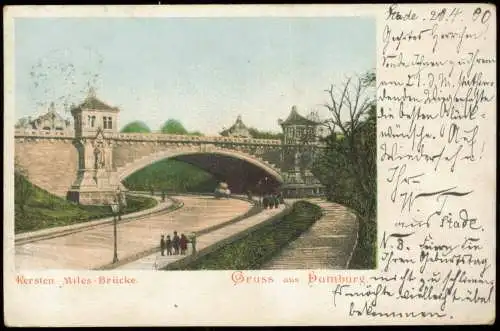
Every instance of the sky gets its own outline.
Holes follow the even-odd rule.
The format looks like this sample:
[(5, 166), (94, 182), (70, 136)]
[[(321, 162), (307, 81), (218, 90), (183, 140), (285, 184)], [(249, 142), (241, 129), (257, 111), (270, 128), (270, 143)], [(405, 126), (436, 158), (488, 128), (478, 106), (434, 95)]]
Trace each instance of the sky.
[(15, 23), (15, 70), (16, 118), (39, 115), (46, 111), (50, 102), (54, 102), (57, 110), (64, 116), (70, 117), (65, 111), (71, 103), (78, 104), (86, 97), (89, 84), (95, 87), (98, 99), (120, 108), (119, 127), (137, 119), (144, 122), (153, 130), (158, 130), (169, 117), (180, 120), (188, 130), (214, 134), (232, 125), (239, 114), (246, 125), (263, 130), (281, 132), (277, 119), (287, 117), (293, 104), (303, 116), (315, 109), (323, 118), (329, 114), (321, 105), (328, 101), (328, 95), (323, 91), (332, 84), (340, 84), (346, 76), (362, 73), (375, 68), (375, 19), (367, 17), (280, 18), (264, 17), (227, 18), (16, 18)]

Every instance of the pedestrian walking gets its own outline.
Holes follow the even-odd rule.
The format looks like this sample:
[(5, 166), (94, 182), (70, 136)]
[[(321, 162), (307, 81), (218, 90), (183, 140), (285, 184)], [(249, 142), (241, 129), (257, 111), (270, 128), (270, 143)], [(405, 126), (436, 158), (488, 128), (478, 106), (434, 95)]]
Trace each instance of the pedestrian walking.
[(279, 198), (277, 194), (274, 195), (274, 200), (275, 208), (279, 208), (279, 204), (280, 204)]
[(165, 242), (164, 235), (161, 235), (160, 245), (161, 251), (161, 256), (164, 256), (165, 246), (166, 243)]
[(186, 254), (187, 248), (187, 241), (188, 243), (187, 237), (183, 234), (181, 234), (180, 240), (180, 244), (181, 254), (184, 255)]
[(273, 196), (271, 193), (268, 197), (268, 205), (269, 209), (273, 209), (274, 207), (274, 201)]
[(177, 233), (177, 231), (174, 231), (173, 241), (174, 255), (178, 255), (179, 253), (180, 243), (180, 239)]
[(161, 201), (164, 202), (165, 200), (165, 195), (166, 197), (165, 193), (165, 192), (166, 191), (162, 190), (161, 195)]
[(196, 254), (196, 234), (194, 233), (192, 233), (190, 240), (192, 247), (192, 253), (193, 255)]
[(167, 256), (173, 255), (172, 254), (172, 241), (170, 235), (167, 235), (166, 241), (165, 245), (166, 243)]

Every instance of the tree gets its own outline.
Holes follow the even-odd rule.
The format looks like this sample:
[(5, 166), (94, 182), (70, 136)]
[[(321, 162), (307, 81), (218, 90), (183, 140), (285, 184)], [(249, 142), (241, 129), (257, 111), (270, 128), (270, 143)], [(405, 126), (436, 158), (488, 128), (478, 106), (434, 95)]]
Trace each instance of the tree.
[[(375, 94), (373, 90), (375, 83), (375, 76), (373, 71), (361, 76), (348, 78), (339, 90), (332, 85), (327, 91), (330, 101), (324, 105), (330, 112), (330, 118), (324, 122), (330, 132), (326, 140), (327, 147), (326, 151), (319, 161), (319, 176), (326, 180), (328, 188), (333, 199), (340, 198), (346, 204), (364, 216), (368, 220), (375, 219), (376, 199), (376, 115)], [(337, 140), (338, 130), (343, 137)]]
[(376, 250), (377, 243), (376, 208), (376, 114), (375, 91), (375, 75), (372, 71), (364, 75), (347, 79), (340, 89), (334, 89), (333, 85), (327, 91), (330, 101), (324, 105), (329, 110), (331, 117), (323, 124), (328, 127), (329, 135), (323, 139), (326, 147), (316, 160), (313, 169), (313, 173), (326, 187), (328, 199), (342, 204), (354, 210), (359, 217), (358, 244), (354, 253), (351, 266), (355, 268), (375, 268), (377, 259)]
[(151, 131), (150, 129), (144, 122), (140, 121), (135, 121), (130, 123), (129, 123), (124, 127), (122, 128), (121, 132), (124, 133), (150, 133)]
[(180, 121), (174, 119), (170, 119), (165, 122), (161, 128), (161, 132), (167, 134), (175, 134), (184, 135), (189, 133), (181, 123)]
[[(251, 137), (255, 139), (270, 139), (281, 140), (283, 137), (283, 133), (278, 133), (266, 131), (261, 131), (255, 128), (248, 128)], [(222, 136), (229, 136), (229, 129), (228, 129), (221, 131), (219, 134)]]
[(283, 133), (277, 133), (266, 131), (261, 131), (257, 129), (253, 128), (249, 128), (249, 131), (252, 137), (252, 138), (259, 139), (272, 139), (281, 140), (283, 137)]
[(26, 170), (22, 167), (17, 160), (15, 160), (14, 177), (15, 201), (15, 205), (19, 207), (20, 212), (24, 214), (26, 207), (34, 193), (34, 189), (33, 185), (29, 182), (28, 178), (28, 174)]
[(30, 123), (30, 118), (28, 117), (23, 117), (19, 119), (15, 125), (15, 128), (23, 128), (28, 127), (28, 126)]

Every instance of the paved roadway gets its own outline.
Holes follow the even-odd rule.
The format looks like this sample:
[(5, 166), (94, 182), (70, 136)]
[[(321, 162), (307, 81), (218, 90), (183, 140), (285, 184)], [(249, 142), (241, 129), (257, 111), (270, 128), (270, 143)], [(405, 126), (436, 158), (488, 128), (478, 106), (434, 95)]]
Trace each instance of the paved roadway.
[[(161, 234), (171, 233), (175, 230), (180, 233), (201, 230), (230, 220), (237, 216), (245, 213), (251, 208), (251, 204), (245, 201), (234, 199), (223, 199), (217, 200), (210, 196), (179, 196), (174, 197), (184, 203), (184, 207), (170, 213), (153, 215), (148, 217), (118, 225), (118, 258), (124, 258), (152, 248), (158, 246)], [(93, 269), (111, 263), (113, 255), (113, 225), (104, 225), (98, 227), (55, 238), (17, 245), (15, 249), (16, 253), (15, 261), (17, 270), (56, 269)]]
[[(74, 224), (48, 228), (44, 229), (21, 233), (15, 235), (15, 240), (16, 244), (38, 241), (43, 238), (48, 239), (51, 237), (58, 237), (62, 235), (80, 231), (107, 224), (112, 224), (113, 216), (105, 218), (84, 222)], [(159, 214), (163, 213), (172, 206), (174, 202), (170, 198), (163, 201), (158, 197), (154, 196), (158, 203), (156, 206), (148, 209), (122, 215), (120, 222), (124, 223), (133, 220), (141, 219), (152, 214)], [(152, 196), (145, 194), (135, 194), (150, 197)]]
[[(279, 208), (267, 209), (260, 212), (255, 215), (246, 218), (237, 222), (207, 233), (197, 237), (196, 244), (196, 248), (198, 252), (207, 248), (223, 240), (234, 238), (234, 236), (248, 229), (259, 225), (264, 222), (268, 221), (272, 217), (285, 210), (285, 205), (280, 205)], [(154, 253), (118, 267), (117, 269), (148, 270), (156, 270), (166, 266), (185, 257), (186, 255), (178, 255), (166, 256), (168, 255), (161, 256), (161, 252)], [(192, 247), (189, 243), (187, 254), (188, 255), (192, 254)]]
[(322, 208), (324, 213), (323, 217), (314, 223), (309, 230), (305, 232), (294, 241), (288, 245), (276, 256), (262, 267), (262, 269), (348, 269), (354, 248), (357, 243), (357, 238), (358, 224), (355, 215), (344, 206), (321, 199), (307, 199), (312, 203), (316, 204)]
[[(351, 258), (357, 242), (358, 223), (354, 214), (347, 208), (341, 205), (317, 198), (307, 200), (321, 207), (324, 215), (312, 225), (310, 229), (303, 233), (295, 240), (286, 246), (270, 261), (261, 267), (261, 269), (348, 269)], [(266, 210), (246, 219), (200, 236), (197, 241), (197, 249), (200, 250), (208, 247), (220, 241), (265, 221), (274, 215), (283, 210), (284, 206), (279, 209)], [(163, 256), (159, 253), (154, 253), (119, 267), (119, 269), (152, 270), (161, 268), (180, 259), (185, 256)], [(296, 200), (286, 200), (291, 204)]]

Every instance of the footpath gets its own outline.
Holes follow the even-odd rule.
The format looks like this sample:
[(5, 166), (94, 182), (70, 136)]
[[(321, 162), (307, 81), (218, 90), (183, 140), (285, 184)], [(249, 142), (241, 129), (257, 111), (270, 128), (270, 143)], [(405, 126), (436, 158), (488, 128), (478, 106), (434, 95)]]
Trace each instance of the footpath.
[(134, 261), (120, 266), (115, 269), (154, 270), (163, 269), (174, 264), (187, 263), (198, 257), (209, 253), (240, 238), (253, 229), (262, 225), (273, 219), (281, 217), (288, 212), (289, 206), (280, 204), (279, 208), (273, 209), (266, 209), (256, 214), (243, 219), (231, 224), (198, 236), (196, 239), (196, 246), (197, 254), (193, 256), (191, 244), (188, 244), (188, 250), (186, 255), (175, 255), (167, 256), (165, 250), (165, 256), (162, 257), (158, 247), (155, 253), (145, 256)]
[(356, 216), (346, 207), (336, 203), (329, 202), (323, 199), (304, 199), (321, 207), (323, 211), (323, 216), (313, 224), (309, 230), (305, 232), (294, 241), (287, 246), (275, 257), (261, 268), (264, 269), (348, 269), (358, 238), (358, 221)]
[[(113, 216), (109, 217), (65, 226), (54, 227), (46, 229), (22, 233), (15, 235), (15, 244), (17, 245), (24, 244), (44, 239), (49, 239), (77, 232), (94, 228), (100, 226), (112, 224), (113, 220)], [(122, 215), (119, 224), (134, 220), (136, 220), (150, 216), (154, 214), (163, 213), (167, 211), (171, 211), (176, 210), (182, 207), (182, 203), (176, 201), (167, 197), (163, 203), (159, 197), (153, 196), (158, 202), (156, 206), (148, 209), (124, 215)], [(137, 195), (152, 197), (149, 195), (133, 193)]]
[[(319, 206), (323, 211), (323, 216), (313, 224), (311, 228), (285, 247), (279, 254), (261, 268), (262, 270), (271, 269), (348, 269), (358, 240), (358, 219), (347, 207), (318, 198), (312, 199), (303, 199)], [(174, 266), (178, 267), (186, 264), (223, 246), (240, 238), (253, 229), (270, 221), (284, 216), (295, 202), (302, 199), (286, 200), (287, 205), (282, 205), (277, 209), (268, 209), (232, 224), (208, 233), (198, 236), (196, 247), (198, 253), (192, 256), (192, 248), (189, 244), (187, 255), (181, 255), (161, 256), (158, 247), (153, 254), (145, 256), (134, 261), (120, 266), (116, 269), (151, 270), (167, 269)]]

